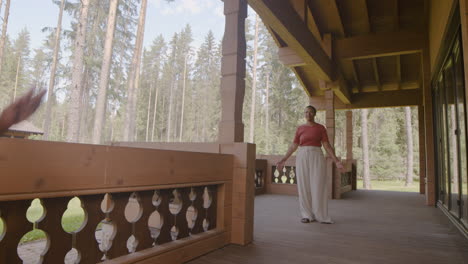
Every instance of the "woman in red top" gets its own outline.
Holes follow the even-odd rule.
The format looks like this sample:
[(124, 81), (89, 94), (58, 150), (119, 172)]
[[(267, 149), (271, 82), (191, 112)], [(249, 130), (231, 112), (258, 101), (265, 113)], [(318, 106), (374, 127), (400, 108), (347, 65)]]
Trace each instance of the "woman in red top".
[(328, 205), (327, 180), (325, 170), (325, 162), (321, 147), (323, 145), (328, 154), (334, 161), (339, 170), (343, 170), (343, 166), (336, 156), (333, 149), (329, 143), (327, 133), (324, 126), (315, 122), (316, 110), (313, 106), (307, 106), (304, 113), (307, 123), (298, 127), (293, 141), (286, 154), (277, 164), (278, 171), (281, 171), (287, 159), (299, 148), (296, 160), (297, 186), (298, 187), (300, 211), (302, 218), (301, 222), (306, 223), (316, 221), (329, 224), (333, 223), (331, 219), (328, 215)]

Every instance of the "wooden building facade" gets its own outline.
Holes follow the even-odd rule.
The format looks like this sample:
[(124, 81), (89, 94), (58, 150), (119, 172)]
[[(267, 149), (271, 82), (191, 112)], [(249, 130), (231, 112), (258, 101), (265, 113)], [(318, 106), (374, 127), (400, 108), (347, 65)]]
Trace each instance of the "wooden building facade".
[[(45, 244), (38, 257), (44, 263), (61, 263), (68, 256), (76, 263), (182, 263), (229, 244), (246, 245), (253, 241), (255, 188), (265, 184), (265, 192), (294, 194), (294, 186), (282, 187), (272, 185), (275, 180), (294, 182), (293, 163), (282, 175), (274, 176), (275, 157), (257, 157), (254, 144), (244, 143), (242, 113), (245, 90), (246, 53), (245, 22), (249, 5), (257, 12), (277, 42), (281, 61), (294, 70), (312, 104), (326, 112), (326, 124), (330, 137), (334, 139), (334, 110), (379, 107), (418, 106), (420, 127), (421, 191), (428, 206), (439, 206), (460, 229), (466, 231), (468, 227), (467, 151), (466, 144), (468, 118), (466, 111), (468, 72), (468, 25), (468, 0), (224, 0), (225, 28), (222, 51), (221, 88), (222, 111), (218, 141), (213, 143), (147, 143), (121, 142), (108, 146), (20, 140), (0, 138), (0, 263), (22, 263), (23, 259), (17, 252), (20, 238), (33, 229), (41, 229), (46, 233)], [(327, 162), (328, 172), (333, 179), (330, 189), (331, 196), (338, 199), (340, 194), (355, 188), (355, 168), (351, 148), (347, 149), (346, 165), (349, 173), (344, 176), (336, 173), (331, 162)], [(65, 232), (60, 224), (71, 198), (79, 197), (86, 217), (79, 229)], [(32, 222), (25, 217), (33, 198), (39, 198), (44, 210), (42, 216)], [(352, 146), (351, 114), (347, 114), (348, 146)], [(103, 235), (103, 225), (110, 230), (107, 236)]]

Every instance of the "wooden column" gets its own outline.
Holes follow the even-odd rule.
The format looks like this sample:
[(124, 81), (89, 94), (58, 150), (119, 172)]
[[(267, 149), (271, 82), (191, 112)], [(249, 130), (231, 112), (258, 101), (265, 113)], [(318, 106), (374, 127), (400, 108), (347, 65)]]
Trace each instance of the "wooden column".
[[(422, 56), (423, 80), (423, 92), (424, 114), (424, 122), (425, 144), (425, 149), (426, 153), (425, 158), (425, 183), (426, 205), (434, 206), (436, 202), (436, 189), (435, 169), (434, 136), (433, 129), (434, 125), (433, 120), (432, 94), (431, 90), (430, 61), (429, 50), (427, 46), (423, 49)], [(423, 133), (422, 129), (420, 133)]]
[(352, 111), (348, 110), (347, 112), (346, 110), (346, 147), (347, 151), (346, 160), (351, 161), (353, 158), (353, 123), (352, 125), (353, 119), (353, 115)]
[(255, 172), (256, 150), (256, 145), (247, 143), (228, 143), (219, 145), (220, 153), (234, 155), (233, 174), (231, 194), (232, 198), (232, 203), (227, 206), (232, 206), (232, 215), (230, 216), (232, 220), (231, 227), (231, 235), (230, 242), (234, 244), (243, 245), (247, 245), (253, 241), (254, 219), (254, 207), (255, 191), (254, 180)]
[[(326, 128), (330, 144), (334, 149), (335, 127), (335, 122), (334, 95), (333, 90), (325, 90), (325, 99), (326, 121)], [(335, 171), (334, 163), (332, 161), (330, 157), (327, 157), (327, 161), (326, 165), (327, 169), (327, 178), (331, 180), (329, 180), (329, 187), (330, 193), (329, 197), (335, 199), (340, 199), (341, 195), (341, 175)]]
[(426, 158), (425, 139), (424, 126), (425, 128), (424, 119), (424, 106), (418, 106), (418, 118), (419, 124), (418, 122), (419, 138), (419, 152), (420, 158), (419, 156), (420, 162), (420, 194), (425, 194), (425, 188), (426, 166), (425, 162)]
[(245, 75), (246, 68), (245, 63), (246, 51), (245, 28), (245, 21), (247, 14), (247, 5), (246, 0), (224, 0), (225, 29), (222, 47), (223, 54), (221, 68), (222, 77), (221, 84), (222, 116), (219, 125), (218, 141), (223, 143), (236, 142), (244, 142), (244, 126), (242, 122), (242, 112), (245, 90)]
[(325, 91), (325, 96), (326, 122), (326, 126), (328, 134), (329, 140), (331, 146), (334, 147), (335, 129), (335, 119), (334, 98), (334, 94), (332, 90), (329, 90)]
[[(465, 87), (464, 85), (465, 91), (465, 102), (468, 102), (468, 0), (460, 0), (460, 20), (461, 24), (462, 42), (463, 59), (464, 71)], [(466, 207), (468, 211), (468, 200), (466, 200), (461, 202), (466, 203), (465, 207)], [(465, 112), (465, 121), (467, 125), (468, 123), (468, 114), (467, 116)], [(462, 190), (465, 191), (467, 190)]]

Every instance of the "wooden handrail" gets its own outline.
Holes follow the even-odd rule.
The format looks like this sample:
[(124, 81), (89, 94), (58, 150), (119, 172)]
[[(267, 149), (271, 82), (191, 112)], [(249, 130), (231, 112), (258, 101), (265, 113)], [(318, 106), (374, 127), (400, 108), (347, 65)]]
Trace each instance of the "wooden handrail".
[[(152, 258), (172, 250), (183, 250), (176, 246), (165, 246), (166, 250), (152, 249), (156, 245), (161, 245), (183, 237), (184, 245), (188, 246), (209, 243), (208, 248), (212, 249), (224, 246), (229, 241), (230, 232), (225, 229), (230, 227), (230, 207), (226, 207), (226, 199), (230, 199), (234, 167), (233, 155), (121, 147), (10, 139), (0, 139), (0, 218), (5, 224), (4, 230), (0, 230), (0, 263), (21, 263), (21, 259), (16, 255), (16, 249), (22, 236), (33, 229), (41, 229), (48, 235), (45, 242), (46, 249), (40, 258), (46, 263), (62, 263), (66, 253), (73, 248), (81, 253), (81, 263), (96, 263), (104, 256), (111, 260), (125, 255), (123, 263), (132, 263), (136, 261), (128, 252), (146, 250)], [(86, 216), (82, 227), (71, 233), (66, 233), (61, 226), (61, 219), (71, 198), (79, 196)], [(40, 198), (46, 214), (32, 225), (26, 218), (26, 213), (33, 198)], [(156, 233), (156, 238), (150, 230), (150, 218), (156, 211), (161, 219), (161, 225)], [(100, 234), (104, 235), (104, 226), (109, 227), (108, 235), (100, 237), (100, 242), (90, 243), (94, 238), (97, 226), (101, 226)], [(214, 229), (218, 231), (192, 237), (191, 235)], [(139, 243), (127, 244), (131, 235), (135, 237)], [(135, 221), (127, 216), (129, 210), (134, 212)], [(197, 252), (187, 258), (192, 258), (204, 253)], [(216, 245), (212, 244), (213, 239), (223, 242)], [(160, 198), (160, 202), (155, 201), (156, 192)], [(5, 236), (1, 238), (1, 234), (6, 228)], [(181, 254), (169, 253), (175, 257)], [(111, 194), (107, 199), (106, 193)]]

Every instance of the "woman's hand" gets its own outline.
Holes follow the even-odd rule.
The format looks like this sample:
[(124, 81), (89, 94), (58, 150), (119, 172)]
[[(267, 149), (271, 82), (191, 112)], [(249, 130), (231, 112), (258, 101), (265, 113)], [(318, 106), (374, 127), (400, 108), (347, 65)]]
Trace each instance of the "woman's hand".
[(40, 104), (43, 97), (47, 90), (40, 90), (35, 96), (34, 94), (35, 88), (31, 88), (27, 93), (16, 100), (13, 103), (6, 107), (0, 115), (0, 132), (7, 130), (10, 126), (20, 122), (26, 119), (36, 111)]
[(280, 160), (280, 161), (276, 163), (277, 170), (281, 172), (284, 166), (286, 161), (284, 160)]
[(342, 173), (346, 172), (345, 171), (344, 167), (341, 161), (337, 161), (336, 163), (335, 161), (335, 164), (338, 170)]

